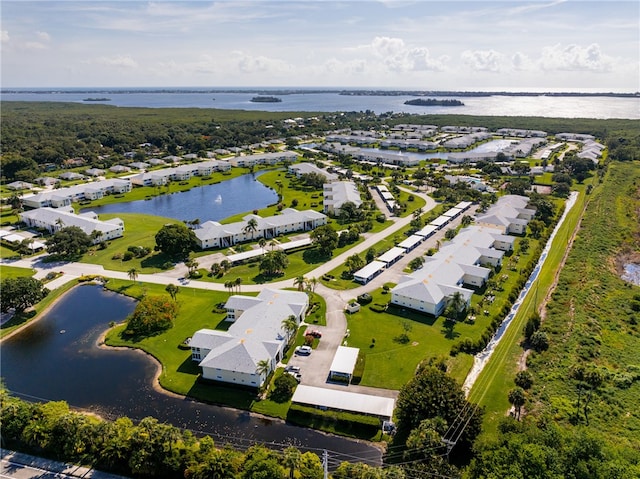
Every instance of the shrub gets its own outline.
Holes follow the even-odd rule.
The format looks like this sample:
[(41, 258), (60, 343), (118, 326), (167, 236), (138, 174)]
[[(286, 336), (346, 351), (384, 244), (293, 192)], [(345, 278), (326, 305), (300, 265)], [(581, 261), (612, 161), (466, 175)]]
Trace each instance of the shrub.
[(547, 334), (541, 331), (536, 331), (531, 337), (530, 342), (531, 346), (534, 350), (538, 352), (545, 351), (549, 346), (549, 340)]
[(124, 262), (125, 261), (129, 261), (134, 258), (134, 254), (130, 251), (125, 251), (122, 258)]
[(294, 389), (297, 385), (296, 379), (291, 375), (287, 373), (283, 373), (274, 380), (274, 385), (269, 395), (269, 399), (279, 403), (283, 403), (288, 401), (292, 397)]
[(533, 377), (531, 373), (527, 370), (523, 370), (518, 372), (515, 377), (514, 381), (517, 386), (525, 390), (530, 389), (533, 384)]
[(177, 303), (164, 296), (145, 296), (138, 304), (132, 314), (127, 320), (127, 327), (124, 333), (127, 336), (149, 336), (171, 328), (177, 315), (178, 309)]
[(372, 300), (372, 299), (371, 295), (367, 293), (363, 293), (357, 297), (357, 302), (362, 305), (364, 305), (369, 304)]
[(123, 254), (121, 253), (116, 253), (112, 256), (112, 260), (119, 260), (123, 259)]

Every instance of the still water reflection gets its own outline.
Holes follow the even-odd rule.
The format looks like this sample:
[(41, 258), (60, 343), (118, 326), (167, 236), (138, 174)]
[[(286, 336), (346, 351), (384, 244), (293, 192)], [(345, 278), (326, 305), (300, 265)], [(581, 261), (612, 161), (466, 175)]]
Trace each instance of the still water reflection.
[(377, 449), (367, 444), (285, 424), (280, 421), (257, 418), (243, 411), (203, 404), (184, 398), (174, 397), (154, 391), (152, 384), (156, 369), (156, 363), (138, 351), (104, 349), (96, 347), (96, 342), (110, 321), (120, 321), (133, 311), (135, 303), (130, 299), (94, 285), (84, 285), (73, 289), (42, 319), (3, 343), (0, 351), (3, 377), (7, 388), (18, 395), (49, 400), (64, 400), (73, 406), (87, 409), (112, 419), (119, 416), (128, 416), (136, 420), (150, 415), (179, 427), (209, 434), (219, 443), (230, 442), (239, 445), (247, 445), (252, 441), (293, 444), (304, 449), (318, 450), (327, 449), (358, 457), (373, 463), (380, 463), (380, 454)]

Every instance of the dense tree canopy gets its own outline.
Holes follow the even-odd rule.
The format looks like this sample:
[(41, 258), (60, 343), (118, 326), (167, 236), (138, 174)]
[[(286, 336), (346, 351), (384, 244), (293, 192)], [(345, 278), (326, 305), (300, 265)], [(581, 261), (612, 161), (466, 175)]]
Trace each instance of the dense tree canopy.
[(156, 245), (159, 250), (171, 257), (183, 260), (188, 258), (189, 254), (197, 245), (195, 233), (183, 224), (169, 224), (162, 227), (155, 236)]
[(313, 244), (317, 246), (320, 252), (325, 255), (331, 256), (333, 251), (338, 244), (338, 233), (329, 225), (324, 225), (316, 228), (310, 234)]
[(61, 257), (71, 259), (76, 258), (87, 252), (92, 243), (91, 237), (85, 233), (82, 229), (76, 226), (64, 227), (55, 232), (47, 242), (47, 248), (48, 252), (58, 255)]
[(15, 308), (16, 312), (21, 312), (42, 300), (48, 293), (48, 291), (40, 280), (30, 277), (19, 277), (15, 278), (7, 278), (2, 281), (0, 288), (0, 307), (3, 313)]
[(134, 311), (127, 321), (126, 335), (131, 335), (142, 336), (154, 334), (167, 329), (171, 327), (178, 311), (178, 307), (176, 301), (168, 301), (166, 297), (160, 296), (145, 296), (137, 305)]
[(439, 418), (445, 421), (448, 426), (452, 425), (460, 412), (466, 407), (474, 412), (461, 438), (461, 445), (468, 447), (473, 441), (479, 432), (482, 418), (482, 410), (468, 403), (460, 386), (453, 378), (439, 368), (428, 365), (420, 365), (413, 379), (401, 388), (396, 404), (395, 415), (397, 422), (397, 432), (393, 441), (394, 446), (400, 447), (404, 446), (412, 431), (420, 426), (423, 420)]

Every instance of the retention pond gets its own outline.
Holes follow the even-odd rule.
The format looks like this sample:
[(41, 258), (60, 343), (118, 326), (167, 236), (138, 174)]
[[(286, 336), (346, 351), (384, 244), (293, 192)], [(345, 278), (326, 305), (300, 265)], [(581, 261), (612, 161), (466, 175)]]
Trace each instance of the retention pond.
[(278, 448), (282, 445), (291, 445), (320, 454), (326, 448), (336, 460), (359, 460), (373, 464), (381, 464), (381, 452), (370, 444), (290, 425), (282, 421), (255, 416), (245, 411), (205, 404), (156, 391), (153, 386), (156, 369), (156, 362), (138, 351), (101, 348), (96, 343), (111, 321), (121, 321), (135, 308), (135, 301), (94, 285), (85, 285), (74, 288), (59, 301), (45, 317), (3, 342), (0, 352), (3, 379), (7, 388), (14, 394), (29, 400), (64, 400), (72, 406), (93, 412), (111, 420), (124, 415), (136, 420), (151, 416), (167, 423), (199, 433), (211, 435), (218, 445), (228, 443), (243, 449), (252, 444), (259, 443)]

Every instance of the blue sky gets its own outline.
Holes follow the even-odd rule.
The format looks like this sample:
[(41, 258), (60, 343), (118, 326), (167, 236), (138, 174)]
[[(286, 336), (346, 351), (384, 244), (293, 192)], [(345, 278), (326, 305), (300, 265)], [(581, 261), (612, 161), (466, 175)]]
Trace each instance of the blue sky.
[(383, 0), (378, 1), (274, 0), (246, 1), (114, 1), (46, 1), (34, 2), (3, 0), (1, 6), (2, 87), (205, 86), (215, 87), (238, 86), (358, 87), (478, 90), (556, 90), (640, 91), (640, 1), (435, 1)]

